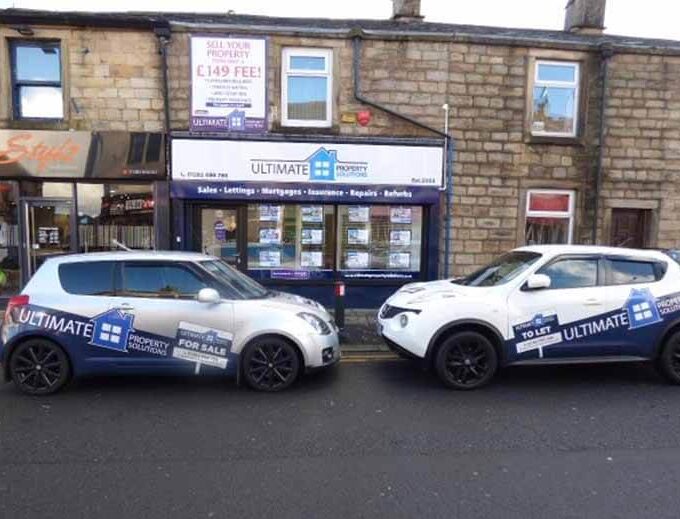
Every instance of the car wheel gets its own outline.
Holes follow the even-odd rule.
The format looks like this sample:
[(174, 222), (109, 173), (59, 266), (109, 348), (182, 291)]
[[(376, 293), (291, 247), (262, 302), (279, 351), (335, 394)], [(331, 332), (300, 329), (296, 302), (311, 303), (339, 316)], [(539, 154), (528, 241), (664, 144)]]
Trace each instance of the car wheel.
[(435, 361), (435, 366), (438, 376), (445, 385), (451, 388), (468, 390), (480, 387), (488, 383), (494, 375), (498, 366), (498, 357), (495, 349), (492, 344), (484, 335), (470, 331), (456, 333), (447, 338), (438, 350)]
[(243, 375), (248, 385), (254, 390), (270, 392), (280, 391), (289, 387), (296, 379), (300, 371), (300, 361), (296, 349), (288, 341), (275, 337), (267, 337), (257, 340), (248, 346), (242, 358), (243, 366)]
[(675, 384), (680, 384), (680, 331), (667, 339), (663, 347), (661, 354), (658, 359), (658, 367), (663, 375), (671, 382)]
[(45, 395), (54, 393), (63, 387), (70, 378), (70, 367), (68, 358), (61, 347), (46, 339), (31, 339), (17, 346), (11, 355), (9, 368), (11, 377), (18, 389), (23, 392), (30, 395)]

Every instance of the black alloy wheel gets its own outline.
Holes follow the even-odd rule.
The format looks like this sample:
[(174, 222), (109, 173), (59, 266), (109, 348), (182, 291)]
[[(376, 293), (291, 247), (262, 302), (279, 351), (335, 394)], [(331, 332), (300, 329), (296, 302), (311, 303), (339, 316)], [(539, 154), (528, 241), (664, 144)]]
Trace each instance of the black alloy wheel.
[(10, 357), (10, 376), (19, 390), (30, 395), (45, 395), (54, 393), (63, 387), (70, 378), (70, 366), (67, 356), (59, 346), (49, 340), (39, 339), (31, 339), (17, 346)]
[(290, 386), (296, 379), (300, 371), (300, 360), (294, 347), (285, 340), (275, 337), (267, 337), (257, 340), (248, 346), (243, 357), (243, 374), (248, 385), (255, 390), (270, 392), (280, 391)]
[(657, 362), (658, 368), (668, 381), (675, 384), (680, 384), (680, 332), (678, 332), (669, 337), (664, 344), (663, 348)]
[(484, 335), (471, 331), (456, 332), (446, 339), (438, 350), (435, 361), (435, 368), (440, 379), (448, 387), (458, 389), (475, 389), (488, 383), (494, 375), (498, 366), (498, 356), (495, 349), (491, 343)]

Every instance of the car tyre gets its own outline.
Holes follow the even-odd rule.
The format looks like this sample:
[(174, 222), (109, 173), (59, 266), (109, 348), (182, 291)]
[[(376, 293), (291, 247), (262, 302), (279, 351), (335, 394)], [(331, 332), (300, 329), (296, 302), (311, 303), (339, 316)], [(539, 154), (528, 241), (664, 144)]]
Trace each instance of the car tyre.
[(257, 391), (274, 392), (283, 390), (291, 386), (300, 374), (301, 364), (296, 348), (286, 340), (276, 337), (263, 337), (252, 342), (246, 349), (242, 357), (242, 374), (248, 386)]
[(676, 384), (680, 384), (680, 332), (677, 332), (668, 338), (664, 344), (663, 348), (659, 357), (657, 360), (657, 367), (664, 377), (670, 382)]
[(10, 376), (19, 390), (28, 395), (38, 396), (52, 394), (62, 389), (69, 380), (71, 375), (71, 370), (68, 357), (61, 347), (47, 339), (36, 338), (28, 340), (18, 345), (11, 354), (9, 365)]
[(469, 390), (484, 386), (492, 379), (498, 369), (498, 355), (491, 341), (482, 334), (472, 331), (462, 331), (454, 334), (445, 339), (437, 351), (435, 359), (435, 369), (440, 379), (447, 387), (462, 390)]

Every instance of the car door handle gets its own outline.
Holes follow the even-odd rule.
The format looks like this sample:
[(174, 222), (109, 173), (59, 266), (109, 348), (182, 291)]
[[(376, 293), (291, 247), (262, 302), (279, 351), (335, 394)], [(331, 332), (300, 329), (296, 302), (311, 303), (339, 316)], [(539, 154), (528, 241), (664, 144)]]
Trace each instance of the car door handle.
[(585, 299), (584, 304), (587, 306), (600, 306), (602, 305), (602, 301), (598, 299), (595, 298)]

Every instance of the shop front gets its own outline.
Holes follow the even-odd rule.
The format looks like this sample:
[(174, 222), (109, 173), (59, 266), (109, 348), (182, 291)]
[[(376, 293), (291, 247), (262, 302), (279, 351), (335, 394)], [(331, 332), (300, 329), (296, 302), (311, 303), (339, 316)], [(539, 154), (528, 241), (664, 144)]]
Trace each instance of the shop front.
[(167, 206), (163, 136), (159, 133), (0, 130), (0, 298), (8, 297), (18, 292), (36, 270), (47, 258), (61, 254), (110, 250), (123, 245), (131, 248), (154, 249), (159, 240), (167, 242), (167, 225), (157, 225), (159, 206)]
[(334, 284), (341, 280), (346, 286), (346, 305), (351, 308), (374, 308), (403, 283), (436, 278), (437, 274), (437, 251), (440, 222), (439, 202), (442, 185), (442, 151), (440, 142), (427, 140), (347, 140), (330, 142), (315, 140), (225, 140), (174, 138), (172, 142), (172, 174), (171, 191), (176, 248), (195, 250), (221, 257), (264, 285), (314, 298), (329, 306), (333, 304)]

